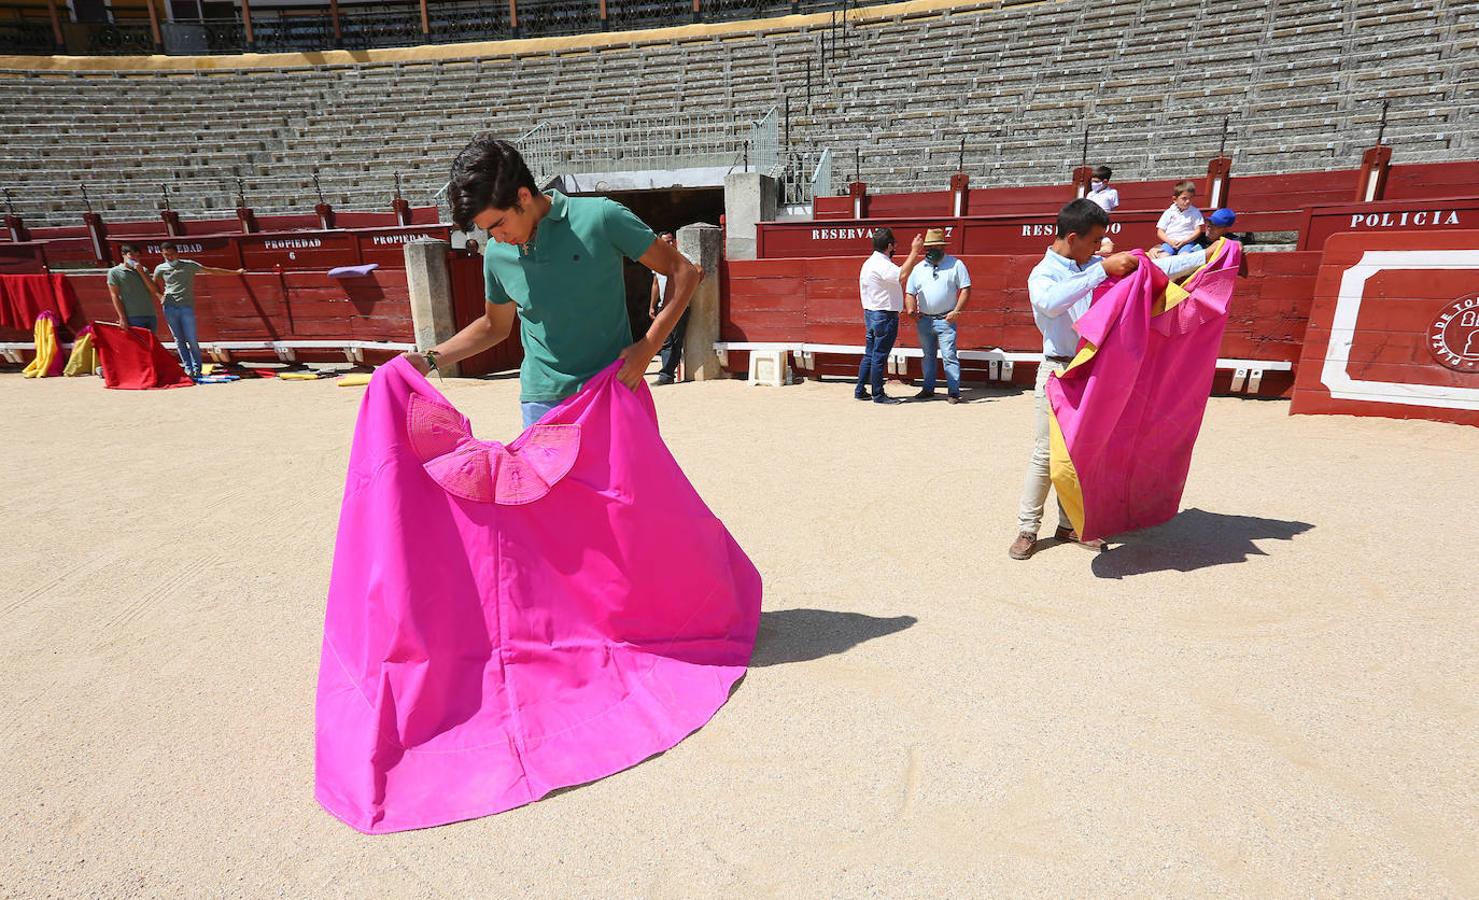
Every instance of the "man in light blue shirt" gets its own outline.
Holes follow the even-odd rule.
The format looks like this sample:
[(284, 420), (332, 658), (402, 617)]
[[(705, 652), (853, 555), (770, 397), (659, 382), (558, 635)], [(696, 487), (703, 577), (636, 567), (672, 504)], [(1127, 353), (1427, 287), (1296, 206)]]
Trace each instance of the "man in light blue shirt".
[(971, 283), (969, 274), (962, 261), (944, 252), (947, 242), (943, 229), (929, 229), (924, 238), (925, 260), (910, 273), (905, 290), (905, 311), (917, 319), (917, 329), (923, 357), (923, 387), (914, 399), (929, 399), (934, 396), (936, 384), (936, 354), (943, 356), (949, 403), (960, 403), (960, 368), (956, 346), (957, 319), (969, 298)]
[[(1039, 366), (1034, 390), (1036, 438), (1022, 494), (1017, 537), (1008, 551), (1013, 559), (1025, 560), (1033, 554), (1051, 481), (1049, 471), (1049, 412), (1045, 389), (1050, 374), (1065, 369), (1077, 351), (1079, 336), (1072, 325), (1089, 309), (1094, 289), (1110, 276), (1121, 277), (1134, 271), (1139, 261), (1129, 252), (1103, 257), (1096, 255), (1110, 220), (1107, 212), (1089, 199), (1078, 199), (1062, 208), (1057, 219), (1057, 238), (1027, 279), (1035, 323), (1043, 335), (1043, 363)], [(1174, 279), (1206, 263), (1205, 252), (1166, 257), (1153, 262)], [(1055, 533), (1056, 540), (1077, 542), (1096, 550), (1104, 549), (1104, 541), (1080, 542), (1059, 503), (1059, 524)]]

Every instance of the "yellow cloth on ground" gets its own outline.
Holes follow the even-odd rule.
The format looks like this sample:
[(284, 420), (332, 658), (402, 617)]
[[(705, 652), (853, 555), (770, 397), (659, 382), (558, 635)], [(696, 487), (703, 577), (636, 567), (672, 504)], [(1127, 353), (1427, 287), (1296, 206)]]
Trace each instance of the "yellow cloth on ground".
[(364, 386), (370, 383), (372, 375), (369, 373), (352, 373), (341, 377), (338, 381), (338, 386), (344, 387), (357, 386)]
[(49, 315), (37, 319), (35, 324), (34, 339), (36, 356), (23, 370), (24, 377), (31, 378), (47, 377), (56, 374), (59, 349), (54, 325)]
[(280, 373), (277, 377), (281, 380), (300, 381), (313, 380), (317, 380), (321, 377), (318, 373), (308, 372), (288, 372)]
[(76, 341), (63, 373), (66, 376), (92, 375), (99, 366), (96, 349), (93, 344), (92, 335), (88, 333), (83, 335)]

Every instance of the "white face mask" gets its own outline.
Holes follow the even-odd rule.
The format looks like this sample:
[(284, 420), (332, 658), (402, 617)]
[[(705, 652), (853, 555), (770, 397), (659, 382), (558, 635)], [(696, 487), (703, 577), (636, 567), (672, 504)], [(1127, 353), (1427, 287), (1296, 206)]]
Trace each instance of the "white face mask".
[(1096, 180), (1091, 180), (1091, 184), (1092, 190), (1097, 192), (1103, 188), (1105, 184), (1103, 181), (1095, 179)]

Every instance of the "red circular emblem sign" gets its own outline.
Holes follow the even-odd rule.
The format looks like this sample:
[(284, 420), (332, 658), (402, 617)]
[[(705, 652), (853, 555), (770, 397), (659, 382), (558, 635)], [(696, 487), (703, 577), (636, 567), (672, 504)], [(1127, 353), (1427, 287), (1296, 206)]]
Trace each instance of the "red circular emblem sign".
[(1445, 367), (1462, 372), (1479, 372), (1479, 292), (1459, 298), (1444, 308), (1433, 321), (1428, 330), (1428, 346), (1435, 359)]

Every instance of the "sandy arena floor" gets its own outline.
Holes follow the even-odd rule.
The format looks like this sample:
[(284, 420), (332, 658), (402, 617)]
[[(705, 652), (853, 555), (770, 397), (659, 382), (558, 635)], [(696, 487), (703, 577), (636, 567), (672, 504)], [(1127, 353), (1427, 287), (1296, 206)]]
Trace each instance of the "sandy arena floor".
[[(0, 778), (0, 896), (488, 897), (541, 896), (797, 897), (1042, 895), (1479, 896), (1479, 681), (1475, 510), (1479, 508), (1479, 430), (1419, 422), (1287, 416), (1287, 403), (1213, 399), (1179, 518), (1101, 555), (1056, 545), (1025, 564), (1007, 559), (1030, 436), (1031, 395), (976, 392), (970, 406), (857, 404), (839, 382), (769, 390), (733, 381), (658, 389), (666, 437), (690, 477), (765, 574), (767, 597), (755, 668), (711, 724), (666, 754), (609, 778), (495, 817), (420, 832), (365, 838), (324, 813), (312, 799), (312, 705), (325, 593), (347, 451), (361, 389), (269, 381), (144, 393), (104, 391), (97, 379), (30, 380), (0, 374), (3, 450), (0, 691), (6, 722)], [(444, 390), (489, 439), (516, 433), (515, 380), (447, 382)]]

